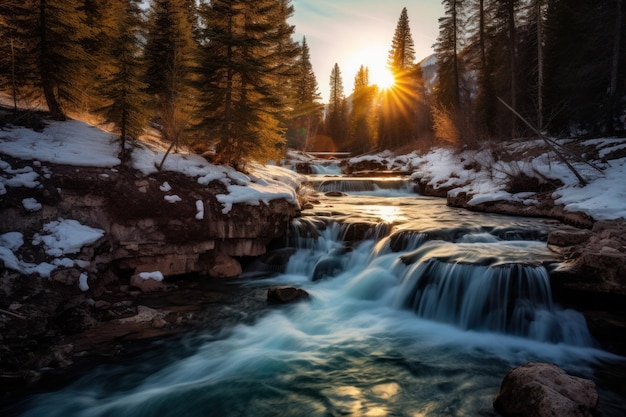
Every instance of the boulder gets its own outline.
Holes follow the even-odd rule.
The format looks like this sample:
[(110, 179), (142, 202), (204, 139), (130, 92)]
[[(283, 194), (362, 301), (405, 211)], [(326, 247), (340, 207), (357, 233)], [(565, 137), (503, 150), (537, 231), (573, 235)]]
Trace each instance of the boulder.
[(493, 402), (494, 408), (505, 417), (596, 417), (600, 415), (598, 404), (598, 395), (594, 381), (569, 375), (563, 370), (552, 364), (531, 362), (509, 371), (503, 381), (499, 392)]
[(148, 292), (163, 291), (166, 287), (164, 283), (160, 280), (149, 278), (142, 277), (141, 272), (132, 276), (130, 280), (130, 285), (136, 287), (143, 292)]
[(210, 267), (207, 272), (211, 278), (231, 278), (236, 277), (242, 273), (241, 264), (235, 259), (225, 254), (219, 253), (212, 257), (212, 263)]
[(286, 286), (281, 286), (277, 287), (273, 287), (268, 290), (267, 297), (268, 302), (276, 304), (287, 304), (299, 301), (306, 300), (310, 299), (310, 295), (305, 290), (298, 288)]

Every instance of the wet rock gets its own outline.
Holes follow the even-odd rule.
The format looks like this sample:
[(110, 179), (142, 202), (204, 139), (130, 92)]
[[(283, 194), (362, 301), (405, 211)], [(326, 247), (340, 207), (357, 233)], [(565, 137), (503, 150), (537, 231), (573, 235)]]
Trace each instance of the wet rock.
[(336, 276), (344, 270), (343, 259), (341, 256), (323, 256), (316, 264), (312, 276), (312, 280), (316, 281)]
[(569, 375), (563, 370), (552, 364), (531, 362), (509, 371), (502, 383), (500, 391), (493, 401), (494, 408), (505, 417), (555, 417), (559, 416), (578, 417), (595, 417), (600, 415), (598, 404), (598, 394), (593, 381)]
[(287, 304), (299, 301), (307, 300), (311, 299), (309, 293), (302, 289), (293, 287), (285, 286), (281, 286), (277, 287), (273, 287), (268, 290), (267, 297), (268, 302), (275, 304)]
[(328, 191), (330, 192), (326, 192), (324, 195), (328, 197), (342, 197), (346, 195), (346, 194), (339, 191)]

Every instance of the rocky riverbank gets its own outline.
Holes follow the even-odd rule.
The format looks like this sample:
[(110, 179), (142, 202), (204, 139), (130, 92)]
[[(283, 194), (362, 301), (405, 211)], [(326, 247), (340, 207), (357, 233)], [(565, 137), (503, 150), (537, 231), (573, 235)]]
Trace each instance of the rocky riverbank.
[[(270, 242), (285, 235), (291, 219), (299, 214), (299, 204), (279, 191), (272, 196), (271, 179), (250, 179), (243, 174), (230, 171), (195, 175), (169, 170), (146, 174), (130, 164), (107, 166), (84, 166), (35, 161), (0, 153), (0, 350), (0, 402), (9, 401), (23, 391), (68, 377), (93, 363), (110, 361), (144, 347), (149, 340), (177, 335), (200, 328), (218, 329), (262, 313), (267, 303), (266, 293), (219, 283), (241, 274), (243, 260), (263, 254)], [(258, 192), (263, 187), (269, 188), (270, 192)], [(250, 189), (257, 192), (250, 198)]]

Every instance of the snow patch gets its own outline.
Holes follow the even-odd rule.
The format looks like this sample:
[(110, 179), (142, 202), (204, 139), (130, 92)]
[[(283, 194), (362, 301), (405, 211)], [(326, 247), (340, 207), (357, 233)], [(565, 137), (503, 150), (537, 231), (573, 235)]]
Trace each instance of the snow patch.
[(58, 257), (65, 254), (71, 254), (80, 252), (81, 248), (86, 245), (94, 243), (104, 235), (104, 231), (99, 229), (92, 228), (81, 224), (77, 220), (64, 219), (60, 218), (59, 220), (48, 223), (43, 227), (43, 234), (36, 233), (33, 238), (33, 245), (38, 245), (43, 243), (46, 253), (51, 256)]
[(177, 195), (168, 195), (164, 196), (164, 199), (170, 203), (174, 203), (182, 201), (182, 199)]
[(79, 276), (79, 289), (84, 292), (89, 291), (88, 278), (87, 274), (83, 273)]
[(164, 278), (163, 274), (159, 271), (154, 271), (156, 272), (142, 272), (138, 274), (140, 278), (146, 280), (150, 279), (161, 282)]
[(168, 182), (166, 181), (159, 187), (162, 192), (168, 192), (172, 190), (172, 188)]
[(42, 208), (42, 205), (34, 198), (27, 198), (22, 200), (22, 204), (25, 210), (29, 212), (33, 212), (38, 211)]
[(198, 220), (203, 220), (204, 218), (204, 204), (202, 200), (197, 200), (196, 203), (196, 208), (197, 212), (195, 218)]

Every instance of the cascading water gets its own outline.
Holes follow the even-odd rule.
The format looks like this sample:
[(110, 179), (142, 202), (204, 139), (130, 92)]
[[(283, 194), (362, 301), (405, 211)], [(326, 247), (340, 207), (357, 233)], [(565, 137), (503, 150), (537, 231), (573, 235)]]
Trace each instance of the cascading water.
[[(217, 334), (199, 334), (191, 341), (172, 342), (125, 365), (98, 368), (68, 388), (30, 398), (20, 410), (21, 415), (54, 417), (221, 416), (381, 416), (390, 415), (441, 416), (495, 415), (491, 403), (507, 370), (530, 360), (555, 363), (576, 374), (592, 378), (598, 366), (623, 367), (622, 359), (594, 347), (581, 314), (560, 308), (552, 302), (546, 266), (559, 261), (536, 236), (545, 236), (553, 222), (470, 213), (446, 207), (443, 202), (414, 195), (384, 199), (360, 195), (323, 200), (302, 218), (295, 221), (286, 246), (267, 256), (268, 269), (255, 265), (251, 278), (237, 284), (263, 289), (275, 285), (295, 285), (311, 293), (311, 301), (273, 310), (252, 324), (241, 324)], [(605, 396), (603, 415), (618, 417), (626, 412), (622, 396)], [(347, 241), (348, 232), (365, 224), (371, 226), (361, 242)]]

